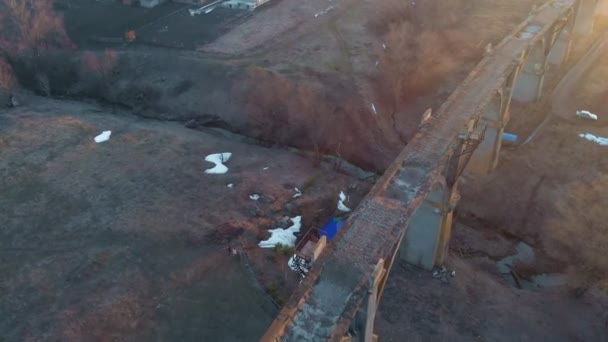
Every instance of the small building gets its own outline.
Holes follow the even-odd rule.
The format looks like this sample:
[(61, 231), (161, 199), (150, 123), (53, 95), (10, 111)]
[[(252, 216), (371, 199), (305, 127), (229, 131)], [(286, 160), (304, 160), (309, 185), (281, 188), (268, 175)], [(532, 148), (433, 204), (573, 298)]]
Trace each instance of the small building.
[(252, 10), (271, 0), (229, 0), (222, 3), (223, 8), (224, 7), (236, 9), (241, 9)]
[(141, 6), (147, 8), (151, 8), (159, 5), (165, 2), (167, 2), (167, 0), (139, 0)]
[(207, 0), (173, 0), (173, 2), (187, 4), (197, 6), (201, 5), (201, 6), (211, 1)]

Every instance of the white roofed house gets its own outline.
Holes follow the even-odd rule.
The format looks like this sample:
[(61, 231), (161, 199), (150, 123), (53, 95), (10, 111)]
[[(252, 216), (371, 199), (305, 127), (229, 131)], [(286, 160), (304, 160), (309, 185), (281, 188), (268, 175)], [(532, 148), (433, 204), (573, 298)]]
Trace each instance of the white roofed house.
[(167, 0), (139, 0), (140, 5), (143, 7), (147, 8), (151, 8), (159, 5), (163, 3), (169, 1)]
[(229, 8), (238, 9), (243, 9), (252, 10), (271, 0), (229, 0), (222, 3), (222, 6)]

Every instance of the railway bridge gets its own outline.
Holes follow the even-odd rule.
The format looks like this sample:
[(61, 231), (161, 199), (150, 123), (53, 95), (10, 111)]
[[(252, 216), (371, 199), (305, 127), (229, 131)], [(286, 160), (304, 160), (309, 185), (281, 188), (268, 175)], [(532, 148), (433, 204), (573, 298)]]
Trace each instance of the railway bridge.
[(459, 199), (458, 178), (467, 167), (469, 172), (490, 173), (497, 165), (504, 128), (509, 120), (509, 107), (512, 100), (524, 103), (533, 103), (541, 96), (544, 78), (550, 64), (558, 65), (567, 60), (574, 39), (591, 33), (598, 0), (554, 0), (534, 9), (526, 20), (496, 46), (488, 50), (485, 56), (465, 80), (436, 112), (425, 115), (419, 131), (398, 156), (349, 218), (341, 232), (315, 263), (305, 280), (298, 287), (262, 338), (263, 341), (375, 341), (374, 318), (391, 268), (397, 258), (427, 269), (443, 263), (450, 238), (454, 209)]

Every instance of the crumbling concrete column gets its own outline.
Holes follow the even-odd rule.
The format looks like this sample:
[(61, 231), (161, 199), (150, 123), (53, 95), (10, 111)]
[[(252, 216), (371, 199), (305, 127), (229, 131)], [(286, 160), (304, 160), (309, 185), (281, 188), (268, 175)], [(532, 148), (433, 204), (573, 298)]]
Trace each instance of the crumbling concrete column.
[(407, 230), (399, 249), (399, 257), (407, 262), (426, 269), (431, 269), (436, 265), (443, 263), (448, 245), (451, 232), (453, 211), (455, 205), (451, 191), (444, 183), (436, 183), (427, 195), (410, 220)]
[(545, 53), (545, 40), (543, 40), (534, 45), (529, 52), (519, 72), (515, 81), (512, 93), (512, 99), (521, 102), (526, 103), (533, 102), (539, 99), (541, 95), (544, 79), (547, 60)]
[(568, 59), (570, 55), (573, 40), (572, 37), (570, 25), (565, 28), (560, 32), (555, 40), (553, 47), (552, 47), (548, 56), (548, 63), (552, 65), (559, 66), (565, 63)]
[(595, 16), (598, 3), (598, 0), (579, 0), (579, 4), (577, 10), (575, 18), (574, 27), (574, 34), (581, 36), (585, 36), (590, 34), (593, 32)]
[(494, 170), (498, 163), (500, 150), (502, 145), (502, 136), (504, 132), (504, 128), (508, 120), (508, 99), (504, 100), (503, 91), (497, 93), (486, 106), (479, 124), (487, 126), (482, 140), (476, 148), (468, 163), (467, 168), (468, 171), (476, 174), (487, 174)]

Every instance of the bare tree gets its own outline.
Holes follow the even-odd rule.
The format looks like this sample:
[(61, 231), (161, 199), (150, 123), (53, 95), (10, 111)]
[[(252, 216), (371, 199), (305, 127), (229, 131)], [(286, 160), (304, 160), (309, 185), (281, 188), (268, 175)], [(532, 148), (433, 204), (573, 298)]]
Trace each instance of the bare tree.
[(386, 109), (380, 113), (382, 122), (391, 126), (398, 133), (398, 112), (404, 105), (419, 96), (426, 94), (458, 68), (467, 56), (463, 53), (466, 43), (462, 36), (460, 25), (468, 8), (461, 0), (418, 1), (414, 3), (391, 0), (380, 0), (378, 12), (370, 19), (370, 28), (382, 38), (382, 47), (378, 49), (379, 63), (376, 75), (377, 84), (376, 88), (381, 102)]
[(315, 160), (320, 161), (322, 154), (331, 153), (329, 135), (331, 129), (337, 127), (334, 116), (335, 106), (323, 96), (318, 86), (310, 81), (291, 81), (286, 77), (269, 70), (258, 68), (253, 68), (248, 71), (249, 80), (244, 99), (247, 109), (249, 128), (257, 138), (285, 145), (290, 145), (315, 151)]
[(11, 66), (4, 58), (0, 58), (0, 91), (6, 91), (10, 90), (15, 87), (17, 83)]
[(106, 49), (103, 54), (101, 54), (89, 51), (84, 52), (81, 57), (80, 74), (80, 78), (89, 92), (93, 92), (95, 96), (108, 96), (113, 70), (117, 67), (118, 59), (118, 55), (114, 50)]
[(1, 32), (0, 45), (0, 49), (17, 53), (22, 53), (27, 50), (32, 50), (36, 51), (42, 49), (71, 47), (72, 45), (64, 29), (62, 18), (54, 11), (50, 0), (4, 0), (0, 5), (0, 26)]

